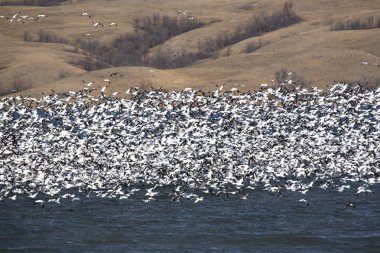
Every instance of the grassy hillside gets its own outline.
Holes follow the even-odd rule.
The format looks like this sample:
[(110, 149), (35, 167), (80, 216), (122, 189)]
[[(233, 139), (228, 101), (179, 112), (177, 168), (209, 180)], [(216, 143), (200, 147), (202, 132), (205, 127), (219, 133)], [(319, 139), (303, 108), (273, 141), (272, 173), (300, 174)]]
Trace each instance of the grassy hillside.
[[(224, 0), (207, 1), (149, 0), (114, 0), (110, 1), (88, 0), (57, 1), (56, 6), (38, 6), (40, 1), (33, 1), (27, 6), (11, 6), (8, 1), (0, 1), (0, 95), (24, 93), (37, 96), (52, 89), (59, 91), (84, 89), (82, 80), (95, 82), (92, 87), (99, 89), (107, 84), (103, 79), (111, 79), (107, 92), (119, 90), (119, 94), (132, 86), (157, 87), (162, 86), (167, 89), (181, 89), (187, 87), (214, 89), (217, 84), (225, 83), (226, 88), (236, 87), (245, 90), (259, 87), (261, 83), (276, 85), (276, 72), (284, 71), (294, 73), (288, 77), (302, 80), (304, 85), (322, 87), (339, 80), (380, 83), (380, 30), (378, 26), (380, 2), (375, 0), (365, 0), (361, 1), (347, 0), (332, 1), (324, 0), (309, 1), (293, 0), (289, 9), (295, 15), (284, 18), (288, 14), (283, 1), (258, 0), (254, 1)], [(117, 72), (124, 76), (109, 76)]]

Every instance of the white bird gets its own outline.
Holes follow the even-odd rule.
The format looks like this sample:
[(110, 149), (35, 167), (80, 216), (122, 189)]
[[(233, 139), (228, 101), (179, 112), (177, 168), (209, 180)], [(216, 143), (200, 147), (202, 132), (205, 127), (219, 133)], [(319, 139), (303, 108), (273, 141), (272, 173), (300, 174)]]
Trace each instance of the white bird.
[(146, 192), (145, 196), (153, 197), (158, 195), (159, 193), (160, 192), (156, 192), (152, 191), (156, 188), (154, 187), (152, 188), (150, 188), (146, 190)]
[(112, 27), (114, 26), (117, 27), (118, 26), (117, 23), (113, 22), (112, 22), (108, 25)]
[(72, 202), (79, 201), (82, 203), (82, 200), (80, 198), (76, 197), (75, 197), (71, 199)]
[(183, 11), (177, 10), (177, 14), (180, 15), (186, 15), (191, 13), (188, 11)]
[(96, 27), (101, 26), (103, 26), (104, 28), (104, 26), (101, 22), (97, 21), (98, 22), (92, 22), (92, 26)]
[(42, 207), (44, 207), (45, 201), (43, 200), (37, 200), (33, 203), (38, 204)]
[(106, 89), (109, 85), (105, 85), (107, 86), (103, 86), (99, 91), (102, 93), (104, 93)]
[(148, 199), (144, 199), (143, 202), (147, 203), (152, 201), (156, 201), (157, 200), (153, 197), (149, 197)]
[(296, 83), (292, 80), (288, 80), (287, 83), (288, 84), (294, 84)]
[(194, 203), (196, 203), (200, 202), (204, 200), (204, 197), (199, 197), (198, 195), (195, 199)]
[(50, 199), (49, 198), (48, 203), (53, 203), (60, 204), (60, 197), (57, 199)]
[(73, 198), (76, 196), (73, 194), (65, 193), (67, 194), (62, 195), (62, 198)]
[(92, 81), (91, 82), (87, 82), (84, 80), (82, 80), (82, 82), (85, 86), (89, 87), (93, 85), (92, 84), (96, 83)]
[(357, 188), (357, 190), (356, 194), (358, 195), (362, 193), (368, 194), (369, 193), (373, 193), (371, 190), (367, 189), (363, 186), (361, 186)]
[(34, 199), (35, 197), (36, 199), (36, 195), (37, 196), (39, 192), (35, 192), (37, 193), (31, 194), (30, 193), (29, 197)]
[(338, 193), (339, 192), (342, 192), (346, 189), (350, 189), (350, 185), (343, 185), (337, 188)]
[(47, 17), (47, 15), (45, 14), (40, 14), (36, 16), (35, 21), (38, 21), (39, 19)]
[(300, 199), (299, 202), (303, 203), (307, 206), (309, 206), (309, 204), (307, 200), (305, 199)]
[(347, 202), (344, 208), (345, 209), (350, 207), (355, 208), (356, 208), (356, 205), (355, 204), (351, 202)]

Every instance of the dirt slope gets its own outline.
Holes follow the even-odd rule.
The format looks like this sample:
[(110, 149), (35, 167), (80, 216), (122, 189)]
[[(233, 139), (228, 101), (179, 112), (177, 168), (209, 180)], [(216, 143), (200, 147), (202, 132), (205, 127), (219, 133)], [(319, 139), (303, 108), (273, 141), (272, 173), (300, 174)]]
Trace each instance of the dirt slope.
[[(80, 63), (88, 59), (84, 52), (68, 45), (53, 43), (25, 42), (23, 38), (24, 33), (36, 34), (41, 30), (48, 31), (66, 39), (85, 38), (88, 32), (92, 38), (108, 44), (121, 35), (133, 32), (133, 20), (139, 17), (150, 16), (155, 13), (162, 15), (177, 16), (180, 10), (205, 22), (214, 21), (207, 26), (177, 35), (159, 46), (173, 51), (185, 49), (189, 52), (197, 52), (199, 42), (209, 37), (217, 36), (221, 32), (230, 32), (254, 16), (264, 11), (270, 13), (282, 7), (283, 1), (258, 0), (254, 1), (224, 0), (207, 1), (149, 0), (114, 0), (110, 1), (94, 0), (70, 1), (53, 7), (19, 6), (0, 6), (0, 15), (8, 18), (0, 18), (0, 87), (2, 91), (23, 90), (23, 94), (39, 95), (43, 91), (48, 92), (52, 89), (59, 91), (83, 89), (82, 80), (95, 81), (94, 88), (100, 88), (106, 84), (103, 80), (114, 72), (124, 73), (124, 77), (114, 78), (106, 91), (124, 92), (130, 86), (162, 86), (167, 89), (181, 89), (187, 87), (214, 89), (216, 84), (225, 83), (227, 87), (237, 87), (244, 90), (257, 87), (262, 83), (273, 84), (274, 73), (283, 68), (301, 75), (310, 85), (323, 87), (334, 81), (380, 79), (380, 68), (374, 64), (380, 64), (380, 29), (334, 31), (330, 31), (331, 23), (369, 16), (379, 17), (380, 1), (372, 0), (357, 1), (353, 0), (321, 0), (309, 1), (293, 0), (294, 12), (302, 17), (302, 22), (256, 37), (242, 41), (220, 51), (217, 57), (201, 60), (190, 66), (184, 68), (160, 70), (148, 67), (123, 67), (86, 71)], [(242, 53), (248, 42), (264, 41), (267, 45), (251, 53)], [(27, 19), (17, 22), (20, 16), (26, 15), (35, 17), (39, 14), (48, 15), (35, 21)], [(105, 27), (93, 27), (90, 22), (101, 21)], [(10, 23), (10, 17), (19, 13), (14, 21)], [(88, 12), (92, 17), (81, 16), (82, 12)], [(108, 26), (112, 22), (117, 22), (117, 27)], [(155, 53), (155, 47), (150, 51)]]

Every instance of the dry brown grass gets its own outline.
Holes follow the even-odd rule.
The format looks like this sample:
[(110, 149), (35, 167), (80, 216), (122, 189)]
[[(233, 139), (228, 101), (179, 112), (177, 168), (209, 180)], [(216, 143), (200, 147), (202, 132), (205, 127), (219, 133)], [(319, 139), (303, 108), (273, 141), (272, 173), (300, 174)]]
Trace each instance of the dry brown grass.
[[(146, 57), (151, 57), (158, 52), (176, 52), (197, 53), (199, 42), (209, 37), (214, 38), (223, 32), (231, 33), (249, 21), (252, 17), (265, 11), (269, 14), (281, 8), (283, 1), (260, 0), (254, 1), (228, 0), (205, 1), (201, 0), (188, 1), (164, 0), (159, 2), (152, 0), (115, 0), (111, 1), (93, 0), (73, 0), (54, 7), (22, 6), (0, 6), (0, 16), (18, 12), (22, 15), (36, 16), (47, 13), (48, 17), (36, 21), (14, 22), (0, 18), (0, 68), (1, 88), (11, 87), (16, 75), (22, 75), (22, 79), (27, 81), (30, 88), (22, 92), (26, 94), (40, 95), (42, 91), (53, 89), (59, 91), (83, 89), (82, 79), (96, 81), (96, 86), (102, 86), (103, 79), (113, 72), (123, 72), (127, 76), (113, 80), (108, 89), (121, 92), (130, 87), (147, 83), (167, 89), (181, 89), (187, 87), (214, 89), (216, 84), (225, 83), (227, 88), (236, 87), (244, 90), (258, 87), (262, 83), (275, 84), (275, 73), (283, 68), (294, 72), (308, 80), (308, 84), (322, 87), (339, 80), (361, 80), (369, 75), (374, 81), (380, 79), (380, 68), (375, 65), (380, 63), (380, 29), (332, 31), (330, 27), (334, 24), (378, 15), (377, 11), (380, 7), (380, 2), (375, 0), (358, 1), (352, 0), (323, 0), (309, 1), (293, 0), (295, 13), (302, 18), (303, 22), (235, 43), (219, 51), (214, 57), (201, 60), (190, 66), (175, 69), (159, 70), (147, 67), (121, 67), (96, 70), (97, 59), (75, 46), (52, 43), (24, 42), (25, 31), (36, 36), (40, 30), (71, 41), (80, 38), (87, 40), (95, 40), (108, 45), (121, 35), (134, 32), (134, 20), (158, 13), (176, 18), (178, 10), (187, 11), (209, 25), (180, 34), (149, 50)], [(250, 45), (259, 45), (261, 40), (266, 43), (252, 53), (245, 53)], [(91, 27), (91, 21), (103, 21), (104, 27)], [(89, 12), (93, 18), (79, 16), (84, 12)], [(118, 22), (118, 27), (108, 27), (109, 22)], [(166, 55), (160, 60), (166, 64)], [(176, 59), (181, 64), (187, 65)]]

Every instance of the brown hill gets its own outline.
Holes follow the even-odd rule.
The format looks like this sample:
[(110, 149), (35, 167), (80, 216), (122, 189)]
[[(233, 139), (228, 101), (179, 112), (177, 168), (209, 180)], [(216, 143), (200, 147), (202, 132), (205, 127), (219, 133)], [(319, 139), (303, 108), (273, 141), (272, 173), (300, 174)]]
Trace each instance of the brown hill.
[[(181, 89), (187, 87), (214, 89), (216, 84), (226, 83), (226, 88), (236, 87), (244, 90), (258, 87), (262, 83), (274, 85), (275, 73), (283, 69), (295, 73), (306, 85), (323, 87), (335, 81), (369, 81), (380, 85), (380, 36), (379, 1), (373, 0), (358, 1), (350, 0), (322, 0), (308, 1), (294, 0), (292, 11), (302, 19), (300, 22), (282, 27), (273, 27), (251, 37), (247, 35), (246, 28), (253, 16), (265, 15), (269, 16), (283, 8), (284, 2), (264, 0), (250, 1), (228, 0), (205, 1), (151, 0), (114, 0), (110, 1), (94, 0), (65, 1), (57, 6), (44, 7), (40, 6), (0, 6), (0, 38), (0, 95), (20, 92), (37, 96), (52, 89), (59, 91), (78, 90), (84, 87), (82, 80), (95, 81), (94, 88), (100, 88), (107, 84), (103, 80), (115, 72), (122, 73), (123, 77), (113, 77), (107, 92), (116, 91), (123, 92), (130, 86), (157, 87), (162, 86), (167, 89)], [(116, 52), (114, 40), (126, 34), (134, 34), (137, 29), (144, 29), (136, 25), (136, 19), (142, 21), (148, 17), (153, 18), (153, 14), (159, 14), (162, 21), (165, 16), (182, 20), (196, 20), (202, 22), (202, 27), (188, 30), (181, 27), (173, 34), (167, 38), (160, 33), (161, 39), (149, 45), (134, 66), (118, 66), (128, 55), (108, 53)], [(201, 56), (200, 51), (206, 48), (207, 42), (214, 43), (218, 35), (222, 41), (222, 32), (226, 37), (234, 34), (243, 39), (212, 50), (211, 54)], [(358, 31), (350, 22), (349, 30), (331, 30), (336, 24), (357, 20), (365, 24)], [(164, 64), (174, 60), (179, 61), (181, 68), (157, 69)], [(146, 61), (159, 53), (164, 55), (156, 61)], [(374, 17), (373, 25), (366, 23), (370, 16)], [(185, 62), (179, 57), (187, 57), (191, 62)], [(253, 51), (246, 54), (248, 44)], [(84, 12), (88, 13), (91, 17), (81, 16)], [(94, 45), (97, 49), (91, 52), (90, 47)], [(93, 43), (82, 47), (86, 41)], [(104, 25), (93, 26), (99, 21)], [(118, 25), (110, 26), (110, 22), (114, 22)], [(36, 42), (39, 38), (46, 42)]]

